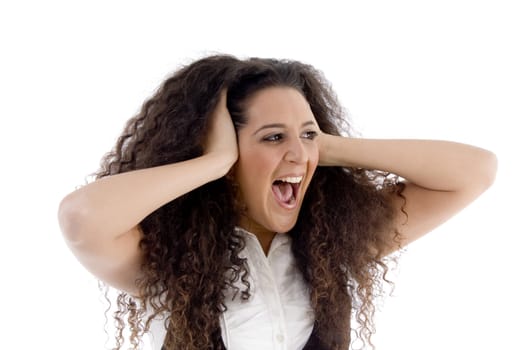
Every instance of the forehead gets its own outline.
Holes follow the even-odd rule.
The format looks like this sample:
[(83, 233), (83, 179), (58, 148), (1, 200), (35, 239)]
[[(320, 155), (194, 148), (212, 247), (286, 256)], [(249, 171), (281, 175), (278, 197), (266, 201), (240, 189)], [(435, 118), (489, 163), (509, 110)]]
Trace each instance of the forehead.
[(247, 118), (247, 124), (251, 124), (255, 126), (260, 124), (271, 123), (292, 123), (297, 122), (301, 124), (307, 121), (316, 121), (309, 104), (302, 94), (296, 89), (289, 87), (269, 87), (261, 90), (254, 94), (247, 102), (245, 110)]

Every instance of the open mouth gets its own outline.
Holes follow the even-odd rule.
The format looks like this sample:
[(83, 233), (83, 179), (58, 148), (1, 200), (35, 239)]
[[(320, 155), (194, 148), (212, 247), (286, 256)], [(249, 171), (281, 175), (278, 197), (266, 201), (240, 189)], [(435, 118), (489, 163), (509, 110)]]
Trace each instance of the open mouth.
[(279, 204), (283, 207), (290, 209), (295, 207), (297, 203), (297, 199), (299, 192), (299, 190), (303, 176), (298, 176), (296, 177), (286, 177), (275, 180), (272, 184), (272, 190), (275, 198)]

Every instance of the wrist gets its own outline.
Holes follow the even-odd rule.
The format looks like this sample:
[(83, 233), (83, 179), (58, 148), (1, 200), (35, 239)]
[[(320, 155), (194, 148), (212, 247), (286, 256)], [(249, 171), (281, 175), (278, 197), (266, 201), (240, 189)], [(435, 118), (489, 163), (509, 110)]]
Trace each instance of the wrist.
[(336, 155), (337, 145), (334, 145), (337, 143), (339, 136), (336, 136), (328, 134), (321, 134), (319, 137), (319, 161), (318, 166), (335, 166), (339, 165), (337, 159)]
[(327, 134), (323, 134), (320, 138), (319, 142), (320, 151), (319, 166), (336, 166), (351, 167), (357, 165), (352, 161), (354, 158), (353, 153), (355, 153), (356, 149), (359, 145), (359, 140), (346, 137)]
[(212, 172), (216, 178), (220, 178), (226, 175), (235, 163), (237, 161), (237, 157), (225, 153), (219, 152), (211, 152), (200, 157), (203, 158), (211, 168)]

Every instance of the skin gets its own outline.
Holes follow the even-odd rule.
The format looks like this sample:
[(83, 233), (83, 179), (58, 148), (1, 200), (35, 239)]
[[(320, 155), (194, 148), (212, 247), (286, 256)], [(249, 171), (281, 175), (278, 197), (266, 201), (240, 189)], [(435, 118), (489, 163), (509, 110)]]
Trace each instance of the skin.
[[(316, 166), (350, 166), (383, 170), (400, 176), (406, 180), (404, 211), (395, 221), (404, 246), (426, 234), (450, 218), (474, 200), (494, 182), (497, 168), (497, 157), (489, 151), (476, 147), (455, 142), (433, 140), (361, 139), (327, 135), (319, 131), (307, 103), (298, 92), (288, 88), (270, 88), (258, 92), (248, 104), (248, 123), (236, 134), (230, 115), (226, 107), (226, 91), (222, 91), (220, 100), (211, 114), (209, 129), (202, 156), (182, 162), (128, 172), (102, 178), (68, 194), (60, 203), (58, 214), (59, 223), (67, 243), (80, 262), (95, 276), (116, 288), (136, 296), (135, 280), (140, 276), (142, 255), (138, 244), (142, 235), (139, 224), (147, 215), (168, 202), (204, 184), (227, 175), (233, 169), (241, 188), (241, 200), (247, 208), (239, 224), (257, 235), (264, 250), (268, 249), (275, 232), (287, 232), (297, 219), (299, 205), (287, 211), (274, 204), (271, 189), (272, 181), (281, 176), (297, 172), (306, 174), (298, 198), (300, 203)], [(277, 142), (261, 141), (267, 136), (282, 134), (284, 138)], [(260, 127), (277, 122), (283, 125), (256, 132)], [(318, 131), (318, 135), (312, 141), (308, 136), (310, 131)], [(394, 244), (392, 250), (399, 248)]]
[[(241, 201), (246, 209), (239, 225), (257, 236), (265, 252), (269, 249), (271, 241), (275, 234), (289, 231), (296, 222), (305, 193), (318, 163), (319, 151), (316, 139), (320, 131), (309, 105), (303, 96), (296, 89), (284, 87), (273, 87), (258, 92), (250, 100), (246, 107), (247, 122), (238, 133), (239, 158), (235, 168), (235, 179), (240, 185)], [(293, 207), (286, 207), (280, 204), (272, 190), (272, 184), (275, 180), (287, 176), (302, 177)]]

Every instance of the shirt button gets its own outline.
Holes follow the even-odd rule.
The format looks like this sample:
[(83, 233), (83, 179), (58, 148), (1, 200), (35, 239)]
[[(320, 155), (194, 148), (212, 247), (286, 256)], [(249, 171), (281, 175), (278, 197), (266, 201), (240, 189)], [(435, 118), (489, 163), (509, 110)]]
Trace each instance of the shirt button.
[(276, 338), (279, 343), (282, 343), (284, 340), (284, 336), (282, 334), (278, 334)]

